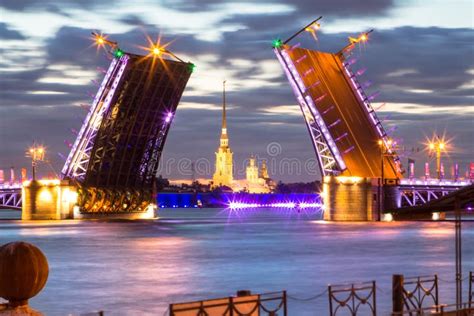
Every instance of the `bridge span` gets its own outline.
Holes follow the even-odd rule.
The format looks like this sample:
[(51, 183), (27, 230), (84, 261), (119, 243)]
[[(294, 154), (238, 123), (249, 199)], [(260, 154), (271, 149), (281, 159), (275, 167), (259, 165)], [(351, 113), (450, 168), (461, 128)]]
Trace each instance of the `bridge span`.
[(0, 209), (10, 209), (21, 210), (22, 206), (22, 188), (21, 183), (14, 183), (10, 184), (0, 184)]
[(320, 43), (317, 50), (303, 47), (293, 39), (307, 31), (313, 35), (320, 29), (319, 17), (284, 41), (280, 39), (273, 41), (273, 50), (285, 73), (300, 108), (309, 133), (324, 181), (325, 205), (325, 220), (381, 220), (382, 210), (405, 206), (412, 206), (430, 202), (471, 183), (470, 181), (410, 180), (402, 178), (405, 172), (401, 164), (395, 141), (388, 135), (371, 102), (379, 94), (366, 92), (367, 85), (360, 82), (365, 68), (353, 69), (359, 58), (356, 54), (361, 51), (359, 46), (368, 41), (371, 31), (360, 34), (357, 38), (349, 37), (349, 44), (336, 52), (319, 51)]
[(104, 76), (62, 170), (61, 179), (24, 181), (21, 189), (16, 185), (0, 187), (1, 207), (18, 208), (23, 207), (22, 219), (59, 219), (92, 216), (119, 215), (134, 217), (149, 213), (152, 218), (156, 205), (154, 189), (156, 173), (168, 133), (183, 92), (194, 68), (192, 63), (184, 61), (163, 47), (154, 46), (150, 55), (140, 55), (123, 51), (113, 42), (100, 35), (93, 33), (99, 46), (104, 46), (111, 59), (110, 65)]
[[(391, 214), (393, 219), (421, 219), (432, 218), (432, 214), (447, 213), (453, 213), (459, 210), (461, 213), (474, 214), (474, 183), (463, 187), (454, 189), (451, 191), (445, 191), (444, 195), (434, 199), (426, 200), (422, 203), (410, 205), (395, 209), (385, 210), (384, 214)], [(438, 214), (436, 217), (441, 218)]]
[(401, 201), (400, 202), (400, 208), (411, 207), (424, 204), (441, 198), (472, 184), (470, 180), (456, 180), (422, 179), (401, 179), (399, 187)]

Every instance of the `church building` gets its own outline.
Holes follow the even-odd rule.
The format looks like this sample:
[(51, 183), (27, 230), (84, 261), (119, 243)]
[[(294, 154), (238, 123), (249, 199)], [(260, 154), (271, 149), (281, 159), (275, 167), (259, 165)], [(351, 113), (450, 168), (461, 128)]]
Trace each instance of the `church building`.
[(223, 101), (222, 124), (220, 142), (220, 146), (215, 154), (216, 158), (215, 163), (215, 171), (213, 177), (213, 187), (226, 186), (232, 188), (233, 182), (233, 153), (229, 146), (229, 140), (227, 132), (226, 114), (225, 81), (223, 83)]

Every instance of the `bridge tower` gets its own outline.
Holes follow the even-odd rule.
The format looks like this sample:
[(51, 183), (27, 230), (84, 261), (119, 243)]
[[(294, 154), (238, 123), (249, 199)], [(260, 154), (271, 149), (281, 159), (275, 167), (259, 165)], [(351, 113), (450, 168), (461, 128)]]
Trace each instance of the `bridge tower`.
[[(318, 22), (322, 16), (309, 24), (285, 41), (277, 40), (273, 41), (273, 49), (289, 81), (301, 109), (318, 160), (321, 173), (324, 179), (325, 204), (326, 204), (325, 218), (329, 220), (377, 220), (382, 204), (383, 190), (374, 188), (383, 186), (381, 182), (395, 184), (402, 175), (400, 161), (393, 149), (390, 140), (370, 102), (375, 96), (366, 94), (358, 79), (363, 71), (353, 71), (351, 67), (356, 61), (353, 51), (359, 43), (367, 41), (370, 32), (363, 33), (357, 38), (349, 38), (350, 43), (340, 51), (335, 53), (324, 52), (300, 47), (299, 43), (291, 45), (290, 41), (304, 31), (315, 32), (320, 26)], [(353, 205), (357, 200), (358, 206)]]

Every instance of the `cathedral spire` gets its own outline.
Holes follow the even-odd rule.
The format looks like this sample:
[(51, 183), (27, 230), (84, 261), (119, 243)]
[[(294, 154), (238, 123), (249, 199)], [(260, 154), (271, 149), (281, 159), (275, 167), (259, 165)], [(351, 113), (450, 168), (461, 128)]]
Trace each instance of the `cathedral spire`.
[(224, 79), (223, 84), (223, 102), (222, 121), (222, 127), (220, 141), (220, 146), (223, 147), (228, 147), (228, 137), (227, 133), (226, 114), (226, 105), (225, 86), (226, 82)]
[(226, 186), (231, 188), (233, 184), (233, 154), (229, 145), (229, 141), (227, 132), (226, 111), (226, 103), (225, 86), (226, 82), (224, 79), (223, 84), (223, 93), (222, 116), (222, 129), (220, 139), (220, 145), (216, 153), (215, 168), (215, 172), (213, 176), (213, 187)]
[(225, 87), (226, 82), (224, 79), (223, 84), (223, 104), (222, 121), (222, 133), (225, 134), (226, 132), (226, 104)]

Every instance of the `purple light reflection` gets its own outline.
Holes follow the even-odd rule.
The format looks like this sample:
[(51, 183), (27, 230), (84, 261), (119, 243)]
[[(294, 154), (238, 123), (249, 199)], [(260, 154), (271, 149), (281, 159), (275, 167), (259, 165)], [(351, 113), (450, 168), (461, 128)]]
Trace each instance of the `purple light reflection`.
[(314, 208), (323, 209), (324, 205), (320, 203), (300, 202), (301, 203), (295, 202), (281, 202), (265, 204), (257, 203), (252, 203), (237, 201), (231, 202), (227, 206), (231, 209), (235, 209), (258, 208), (290, 208), (288, 209)]

